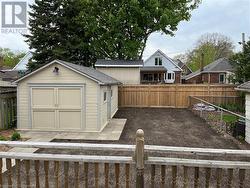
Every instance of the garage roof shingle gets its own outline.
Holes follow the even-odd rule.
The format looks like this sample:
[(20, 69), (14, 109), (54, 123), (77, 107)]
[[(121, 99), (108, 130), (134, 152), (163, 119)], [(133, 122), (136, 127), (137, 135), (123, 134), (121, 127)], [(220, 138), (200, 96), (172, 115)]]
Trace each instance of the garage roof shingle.
[(246, 91), (250, 92), (250, 81), (248, 81), (240, 85), (235, 89), (239, 90)]
[(60, 60), (55, 60), (58, 61), (76, 70), (93, 78), (105, 84), (118, 84), (121, 83), (117, 80), (97, 70), (93, 68), (84, 66), (71, 63)]

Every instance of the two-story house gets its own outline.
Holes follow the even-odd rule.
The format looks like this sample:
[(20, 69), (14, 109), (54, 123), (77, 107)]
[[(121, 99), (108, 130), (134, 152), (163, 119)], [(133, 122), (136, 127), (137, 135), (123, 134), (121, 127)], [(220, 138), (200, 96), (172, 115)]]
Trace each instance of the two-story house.
[(182, 69), (169, 57), (161, 51), (157, 50), (154, 54), (149, 57), (144, 63), (144, 65), (141, 69), (140, 71), (141, 77), (141, 83), (170, 83), (168, 84), (175, 83), (181, 83), (181, 75)]

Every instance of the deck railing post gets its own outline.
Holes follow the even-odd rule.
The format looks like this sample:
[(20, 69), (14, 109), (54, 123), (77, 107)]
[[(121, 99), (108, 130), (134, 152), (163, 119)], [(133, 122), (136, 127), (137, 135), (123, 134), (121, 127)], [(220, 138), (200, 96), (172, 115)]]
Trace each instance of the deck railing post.
[(142, 129), (138, 129), (136, 133), (136, 144), (135, 153), (136, 171), (136, 188), (143, 188), (144, 186), (144, 131)]

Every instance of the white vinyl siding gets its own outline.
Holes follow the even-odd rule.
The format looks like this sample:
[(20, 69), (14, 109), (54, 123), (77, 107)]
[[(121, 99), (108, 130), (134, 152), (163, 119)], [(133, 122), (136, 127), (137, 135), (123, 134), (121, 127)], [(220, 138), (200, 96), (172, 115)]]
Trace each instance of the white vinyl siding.
[(112, 86), (111, 88), (113, 95), (111, 98), (111, 116), (115, 115), (115, 114), (118, 109), (118, 86), (114, 85), (116, 86)]
[(6, 86), (10, 87), (14, 85), (10, 84), (12, 83), (8, 81), (3, 81), (0, 77), (0, 86)]
[(120, 67), (97, 67), (96, 69), (104, 73), (105, 74), (110, 76), (116, 79), (122, 83), (125, 84), (140, 84), (140, 68), (138, 67), (126, 67), (128, 68)]
[(162, 53), (157, 52), (144, 62), (144, 65), (145, 67), (150, 66), (155, 66), (155, 58), (157, 58), (161, 57), (162, 59), (162, 66), (164, 66), (167, 70), (167, 71), (171, 72), (182, 71), (168, 59), (161, 54)]
[(101, 121), (101, 129), (106, 125), (108, 121), (107, 114), (107, 98), (104, 102), (104, 96), (106, 92), (106, 97), (108, 97), (107, 95), (107, 91), (108, 87), (106, 86), (101, 86), (100, 92), (101, 96), (101, 100), (102, 98), (100, 106), (101, 111), (100, 115)]
[[(21, 81), (18, 85), (18, 101), (19, 105), (18, 110), (18, 129), (30, 129), (31, 125), (30, 108), (30, 84), (54, 84), (69, 85), (74, 84), (85, 85), (85, 89), (83, 94), (84, 98), (83, 100), (86, 101), (86, 106), (84, 106), (85, 116), (84, 121), (84, 126), (86, 127), (85, 131), (99, 131), (98, 120), (97, 121), (98, 113), (98, 98), (97, 96), (99, 85), (95, 82), (59, 64), (52, 64), (52, 65)], [(57, 75), (53, 73), (54, 68), (56, 65), (59, 69), (59, 74)]]
[(246, 107), (245, 111), (246, 109), (246, 114), (245, 114), (247, 119), (246, 124), (246, 139), (245, 137), (246, 142), (250, 143), (250, 93), (246, 93), (246, 102), (245, 107)]

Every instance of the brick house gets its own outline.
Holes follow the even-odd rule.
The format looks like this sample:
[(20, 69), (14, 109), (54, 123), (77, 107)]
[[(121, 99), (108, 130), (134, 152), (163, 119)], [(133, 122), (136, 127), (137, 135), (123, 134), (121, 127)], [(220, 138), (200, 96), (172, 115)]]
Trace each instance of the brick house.
[(230, 75), (231, 77), (234, 73), (232, 72), (234, 71), (232, 65), (230, 64), (228, 59), (224, 58), (220, 58), (212, 63), (203, 67), (201, 65), (201, 69), (198, 70), (192, 73), (185, 76), (183, 76), (182, 81), (183, 83), (190, 84), (199, 84), (203, 83), (220, 84), (229, 84), (230, 82)]

